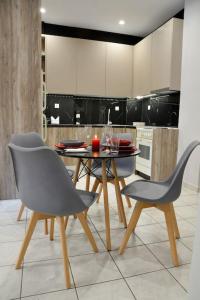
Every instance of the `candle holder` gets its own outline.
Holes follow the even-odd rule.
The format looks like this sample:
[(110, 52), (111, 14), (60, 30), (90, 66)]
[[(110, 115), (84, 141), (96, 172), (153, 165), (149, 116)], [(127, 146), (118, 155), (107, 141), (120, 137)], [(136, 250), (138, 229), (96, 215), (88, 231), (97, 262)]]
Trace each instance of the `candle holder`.
[(100, 140), (97, 136), (96, 134), (92, 140), (92, 151), (94, 152), (98, 152), (100, 148)]

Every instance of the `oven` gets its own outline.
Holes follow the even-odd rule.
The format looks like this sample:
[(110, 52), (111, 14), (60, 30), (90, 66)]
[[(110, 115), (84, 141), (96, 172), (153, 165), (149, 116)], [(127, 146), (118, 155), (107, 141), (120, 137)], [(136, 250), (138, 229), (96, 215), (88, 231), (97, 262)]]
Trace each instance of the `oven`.
[(137, 131), (137, 148), (141, 151), (139, 155), (137, 156), (136, 161), (136, 171), (138, 171), (150, 177), (151, 177), (151, 173), (152, 155), (152, 151), (153, 133), (153, 129), (151, 128), (138, 128)]

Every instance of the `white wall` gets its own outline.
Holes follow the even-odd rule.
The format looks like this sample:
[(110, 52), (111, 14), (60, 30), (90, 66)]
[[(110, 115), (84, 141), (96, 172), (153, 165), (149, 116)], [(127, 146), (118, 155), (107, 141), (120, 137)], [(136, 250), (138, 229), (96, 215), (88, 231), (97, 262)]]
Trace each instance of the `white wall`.
[[(185, 148), (191, 141), (196, 139), (200, 140), (200, 0), (185, 0), (185, 17), (184, 22), (183, 43), (182, 66), (181, 93), (179, 123), (180, 132), (179, 145), (179, 155), (183, 152)], [(200, 187), (200, 150), (195, 150), (186, 169), (184, 178), (184, 182), (194, 187)]]
[[(180, 103), (180, 114), (179, 125), (180, 129), (179, 152), (180, 154), (189, 143), (189, 142), (195, 139), (200, 139), (200, 0), (185, 0), (185, 17), (184, 22), (183, 45), (182, 68), (182, 76), (181, 89), (182, 91)], [(199, 282), (200, 274), (200, 208), (199, 206), (196, 234), (193, 251), (193, 255), (190, 276), (189, 299), (192, 300), (200, 300), (200, 286)], [(193, 154), (186, 169), (186, 173), (184, 179), (185, 182), (193, 186), (199, 186), (200, 155), (200, 151), (198, 148)]]

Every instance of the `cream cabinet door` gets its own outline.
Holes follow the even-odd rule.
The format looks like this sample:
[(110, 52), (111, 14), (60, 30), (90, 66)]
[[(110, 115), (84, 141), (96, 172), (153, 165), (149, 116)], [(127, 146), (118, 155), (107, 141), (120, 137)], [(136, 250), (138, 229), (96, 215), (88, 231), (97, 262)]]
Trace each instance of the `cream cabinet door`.
[(143, 96), (149, 94), (151, 90), (151, 39), (152, 35), (149, 35), (140, 42), (134, 46), (133, 59), (133, 95), (134, 97), (139, 96)]
[(173, 24), (171, 20), (165, 24), (159, 28), (159, 29), (152, 33), (152, 75), (151, 90), (156, 90), (165, 88), (169, 88), (170, 84), (170, 76), (171, 64), (172, 44)]
[(181, 70), (182, 45), (183, 25), (183, 20), (173, 18), (157, 30), (152, 34), (152, 83), (151, 90), (165, 89), (168, 88), (178, 90), (180, 90)]
[(76, 91), (76, 61), (77, 43), (77, 39), (56, 36), (46, 35), (46, 65), (47, 87), (47, 93), (55, 93), (74, 94)]
[(107, 43), (106, 64), (106, 96), (127, 97), (125, 96), (132, 97), (132, 87), (133, 67), (132, 69), (133, 63), (133, 48), (132, 46), (114, 43)]
[(90, 95), (105, 96), (106, 93), (105, 88), (106, 85), (105, 80), (106, 55), (106, 43), (97, 41), (85, 40), (78, 40), (77, 57), (77, 93), (80, 94)]

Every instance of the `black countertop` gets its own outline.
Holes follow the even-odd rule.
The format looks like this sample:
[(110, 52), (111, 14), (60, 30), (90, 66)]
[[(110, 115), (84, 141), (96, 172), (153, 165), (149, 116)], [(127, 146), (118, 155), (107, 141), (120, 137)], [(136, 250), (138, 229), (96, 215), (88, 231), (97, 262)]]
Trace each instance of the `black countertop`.
[[(102, 128), (107, 125), (105, 124), (79, 124), (81, 125), (75, 124), (48, 124), (47, 127), (79, 127), (77, 128), (82, 127), (88, 126), (91, 127), (99, 127)], [(112, 125), (108, 125), (114, 128), (134, 128), (132, 129), (136, 128), (136, 126), (130, 125), (126, 125), (110, 124)]]

